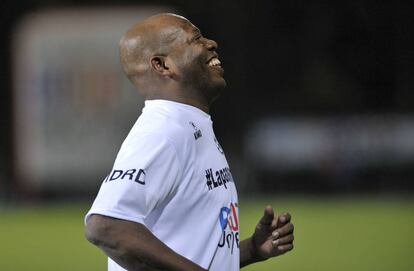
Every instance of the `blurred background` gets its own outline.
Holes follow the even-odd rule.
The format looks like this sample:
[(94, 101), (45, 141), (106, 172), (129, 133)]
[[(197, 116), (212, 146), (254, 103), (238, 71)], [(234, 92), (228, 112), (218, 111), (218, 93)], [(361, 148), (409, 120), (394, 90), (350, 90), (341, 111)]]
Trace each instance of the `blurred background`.
[(276, 211), (290, 210), (296, 229), (295, 251), (285, 256), (250, 267), (245, 270), (414, 270), (414, 76), (414, 4), (408, 1), (243, 1), (115, 1), (41, 0), (7, 1), (0, 3), (0, 91), (0, 242), (0, 270), (105, 270), (106, 257), (83, 239), (83, 216), (90, 206), (104, 177), (109, 173), (120, 145), (141, 111), (144, 102), (123, 74), (118, 59), (118, 41), (125, 31), (136, 22), (156, 13), (171, 12), (183, 15), (200, 28), (204, 36), (216, 40), (228, 87), (214, 105), (211, 112), (216, 134), (226, 152), (240, 195), (241, 234), (245, 237), (250, 235), (266, 204), (271, 203)]

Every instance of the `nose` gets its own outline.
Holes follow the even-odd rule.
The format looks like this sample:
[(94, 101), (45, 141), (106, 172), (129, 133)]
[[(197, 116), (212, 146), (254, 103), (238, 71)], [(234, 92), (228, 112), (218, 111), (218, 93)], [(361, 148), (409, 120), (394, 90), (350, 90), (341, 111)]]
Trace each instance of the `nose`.
[(206, 46), (209, 51), (213, 51), (217, 49), (218, 48), (218, 44), (213, 40), (209, 39), (206, 39)]

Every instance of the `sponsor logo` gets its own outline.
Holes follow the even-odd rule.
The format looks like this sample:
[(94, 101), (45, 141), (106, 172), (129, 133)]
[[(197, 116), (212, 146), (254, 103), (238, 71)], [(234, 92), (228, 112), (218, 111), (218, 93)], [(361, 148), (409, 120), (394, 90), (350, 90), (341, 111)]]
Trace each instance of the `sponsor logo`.
[(129, 180), (134, 181), (140, 184), (145, 185), (145, 178), (146, 172), (142, 169), (129, 169), (127, 170), (114, 170), (105, 178), (104, 183), (111, 182), (117, 180)]
[(191, 121), (189, 123), (193, 128), (195, 132), (194, 133), (194, 137), (196, 141), (198, 139), (203, 136), (202, 135), (200, 128), (199, 130), (196, 125)]
[(206, 184), (208, 188), (209, 191), (215, 188), (222, 186), (226, 189), (227, 189), (227, 185), (229, 182), (233, 182), (233, 178), (231, 174), (230, 169), (226, 167), (213, 172), (214, 171), (210, 168), (206, 170), (205, 169), (206, 176), (205, 174), (206, 180)]
[(237, 209), (238, 205), (237, 203), (231, 203), (229, 207), (222, 207), (220, 211), (219, 220), (220, 225), (222, 232), (222, 236), (218, 244), (218, 248), (225, 248), (229, 249), (231, 254), (233, 254), (235, 248), (239, 250), (239, 242), (240, 244), (239, 235), (239, 222)]

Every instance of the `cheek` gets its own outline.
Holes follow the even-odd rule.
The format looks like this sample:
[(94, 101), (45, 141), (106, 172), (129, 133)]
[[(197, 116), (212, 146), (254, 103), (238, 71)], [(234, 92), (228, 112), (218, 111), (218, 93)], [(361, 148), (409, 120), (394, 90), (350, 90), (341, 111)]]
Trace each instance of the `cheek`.
[(205, 66), (206, 68), (205, 61), (205, 57), (203, 57), (202, 52), (201, 50), (186, 50), (182, 55), (182, 62), (185, 66), (189, 66), (192, 68), (197, 68), (196, 66), (202, 67)]

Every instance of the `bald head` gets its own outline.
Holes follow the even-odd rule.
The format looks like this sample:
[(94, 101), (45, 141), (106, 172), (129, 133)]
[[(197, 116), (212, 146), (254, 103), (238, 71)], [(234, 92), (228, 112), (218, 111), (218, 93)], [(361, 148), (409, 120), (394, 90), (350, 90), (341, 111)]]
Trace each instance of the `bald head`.
[(185, 22), (190, 23), (184, 17), (173, 14), (160, 14), (151, 17), (132, 26), (121, 39), (119, 45), (121, 62), (125, 72), (131, 80), (135, 83), (142, 77), (144, 77), (150, 70), (151, 65), (150, 60), (152, 56), (164, 56), (168, 55), (171, 49), (171, 45), (182, 30), (182, 26)]

